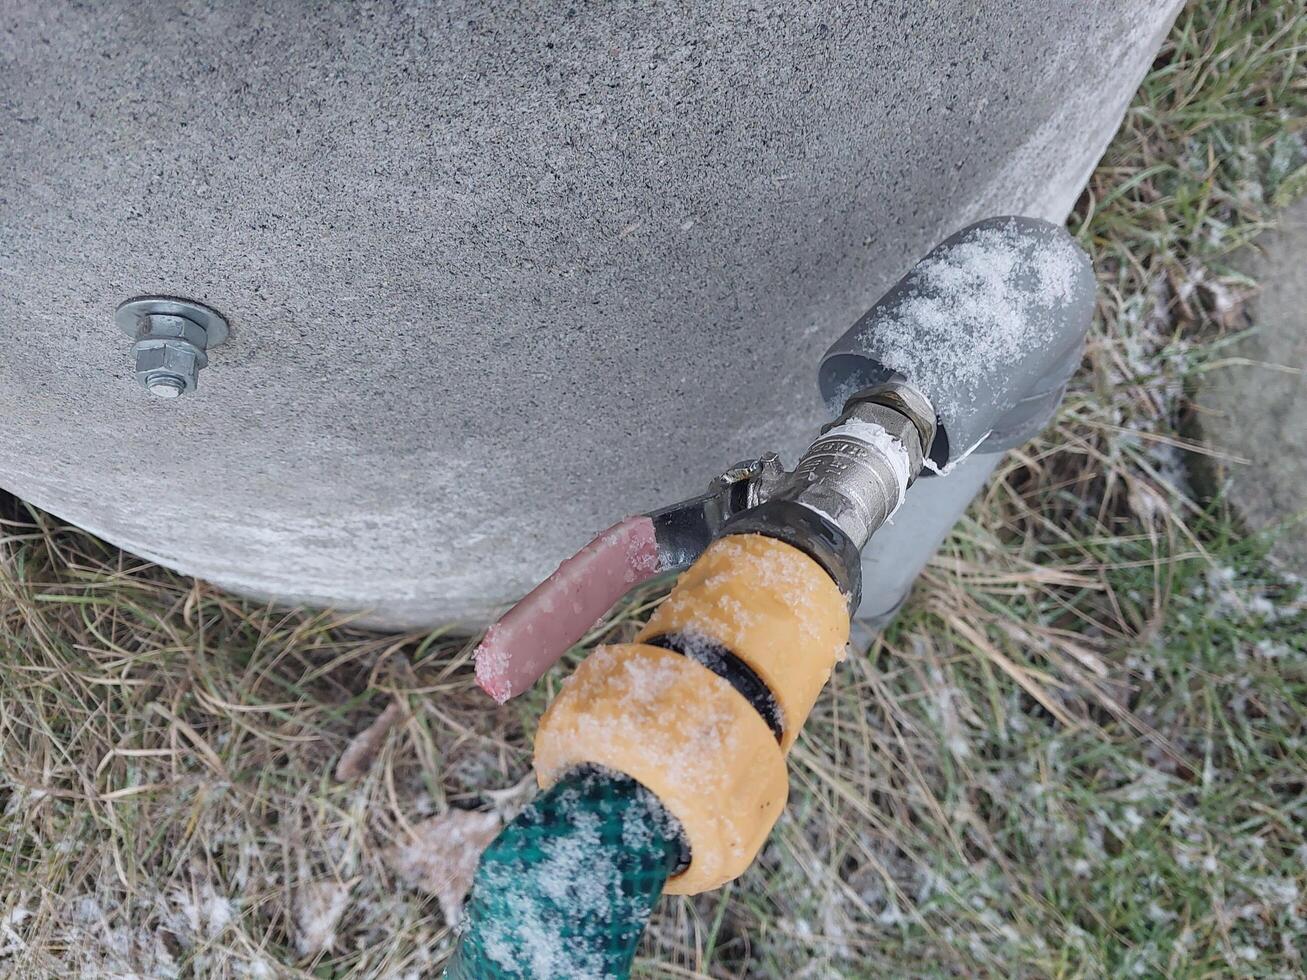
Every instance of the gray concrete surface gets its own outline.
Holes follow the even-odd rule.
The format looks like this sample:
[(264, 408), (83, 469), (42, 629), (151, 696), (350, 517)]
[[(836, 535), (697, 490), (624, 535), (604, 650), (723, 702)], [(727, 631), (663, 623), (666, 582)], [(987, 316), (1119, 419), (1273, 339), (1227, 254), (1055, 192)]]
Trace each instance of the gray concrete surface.
[(1202, 437), (1227, 456), (1214, 467), (1216, 479), (1254, 530), (1272, 532), (1272, 554), (1298, 575), (1307, 576), (1307, 444), (1307, 298), (1307, 201), (1304, 197), (1281, 214), (1278, 228), (1264, 235), (1237, 261), (1260, 288), (1247, 307), (1251, 332), (1229, 352), (1230, 364), (1206, 374), (1195, 400)]
[[(794, 457), (823, 416), (814, 378), (820, 354), (933, 243), (982, 215), (1017, 212), (1061, 220), (1107, 143), (1177, 8), (1176, 0), (697, 4), (686, 14), (625, 2), (593, 8), (544, 5), (225, 3), (67, 5), (10, 0), (0, 17), (0, 485), (134, 552), (242, 592), (371, 612), (393, 626), (478, 618), (522, 592), (600, 526), (698, 489), (726, 463), (774, 447)], [(113, 307), (131, 295), (158, 292), (194, 298), (223, 311), (234, 327), (190, 398), (155, 403), (134, 385), (127, 342), (112, 326)]]

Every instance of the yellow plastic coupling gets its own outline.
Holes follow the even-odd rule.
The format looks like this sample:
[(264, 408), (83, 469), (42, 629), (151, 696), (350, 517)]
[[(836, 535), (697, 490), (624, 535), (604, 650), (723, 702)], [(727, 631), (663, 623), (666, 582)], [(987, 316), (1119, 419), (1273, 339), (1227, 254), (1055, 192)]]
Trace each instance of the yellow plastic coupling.
[[(716, 888), (741, 874), (754, 859), (784, 807), (788, 789), (784, 758), (847, 643), (849, 627), (846, 601), (827, 573), (806, 554), (783, 542), (760, 535), (730, 535), (712, 544), (682, 578), (633, 644), (598, 648), (575, 670), (541, 720), (535, 743), (535, 764), (540, 785), (546, 789), (573, 768), (591, 763), (624, 773), (647, 787), (680, 823), (689, 842), (690, 864), (666, 884), (669, 894), (693, 894)], [(660, 642), (669, 637), (706, 642), (733, 654), (761, 680), (780, 711), (781, 731), (779, 739), (757, 708), (728, 680), (689, 656), (644, 641)]]

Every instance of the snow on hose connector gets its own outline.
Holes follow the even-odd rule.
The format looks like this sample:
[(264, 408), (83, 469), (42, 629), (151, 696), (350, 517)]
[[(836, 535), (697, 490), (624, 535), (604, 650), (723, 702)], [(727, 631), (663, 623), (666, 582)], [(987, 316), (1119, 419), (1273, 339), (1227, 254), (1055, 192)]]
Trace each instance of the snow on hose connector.
[(478, 650), (478, 677), (499, 700), (521, 692), (573, 643), (624, 584), (669, 569), (687, 569), (633, 643), (597, 648), (571, 674), (539, 722), (533, 759), (543, 796), (504, 830), (482, 860), (450, 977), (627, 977), (639, 934), (659, 893), (696, 894), (730, 882), (750, 865), (784, 807), (788, 790), (785, 757), (845, 648), (860, 592), (860, 551), (895, 513), (922, 470), (944, 470), (981, 442), (1017, 438), (1058, 399), (1093, 312), (1092, 278), (1086, 259), (1065, 231), (1034, 219), (1002, 218), (979, 223), (952, 237), (927, 256), (829, 352), (821, 370), (822, 392), (842, 409), (788, 474), (773, 455), (732, 468), (703, 496), (616, 524), (505, 617)]

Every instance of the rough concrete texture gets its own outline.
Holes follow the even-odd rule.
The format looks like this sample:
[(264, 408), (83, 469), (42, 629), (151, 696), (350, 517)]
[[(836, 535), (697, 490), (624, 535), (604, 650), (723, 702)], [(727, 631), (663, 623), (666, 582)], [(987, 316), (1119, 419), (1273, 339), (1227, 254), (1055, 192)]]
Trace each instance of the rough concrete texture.
[(1262, 236), (1242, 257), (1240, 265), (1261, 287), (1247, 307), (1252, 332), (1231, 351), (1229, 365), (1206, 374), (1196, 398), (1198, 420), (1206, 442), (1226, 455), (1215, 468), (1219, 482), (1226, 484), (1230, 497), (1255, 531), (1286, 530), (1273, 536), (1272, 554), (1298, 575), (1307, 576), (1307, 538), (1302, 521), (1307, 520), (1307, 362), (1307, 201), (1306, 197), (1282, 213), (1278, 228)]
[[(1115, 128), (1177, 7), (1176, 0), (696, 4), (687, 13), (627, 2), (585, 9), (568, 5), (354, 4), (267, 2), (69, 5), (13, 0), (0, 8), (0, 485), (137, 553), (243, 592), (373, 611), (376, 621), (399, 625), (478, 617), (524, 591), (600, 527), (698, 489), (727, 463), (775, 447), (792, 459), (823, 418), (814, 376), (821, 353), (936, 241), (980, 216), (1005, 212), (1062, 219)], [(158, 292), (199, 299), (229, 316), (233, 338), (213, 355), (196, 396), (157, 403), (134, 385), (126, 340), (111, 324), (114, 306), (131, 295)]]

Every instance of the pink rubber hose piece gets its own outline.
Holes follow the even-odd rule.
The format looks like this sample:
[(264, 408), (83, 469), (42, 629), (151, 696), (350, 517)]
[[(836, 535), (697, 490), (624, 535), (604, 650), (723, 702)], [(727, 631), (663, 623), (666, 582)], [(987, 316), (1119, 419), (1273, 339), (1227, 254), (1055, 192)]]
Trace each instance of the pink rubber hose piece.
[(598, 535), (492, 625), (475, 651), (477, 683), (500, 704), (528, 689), (629, 590), (658, 572), (658, 556), (653, 521), (641, 514), (622, 521)]

